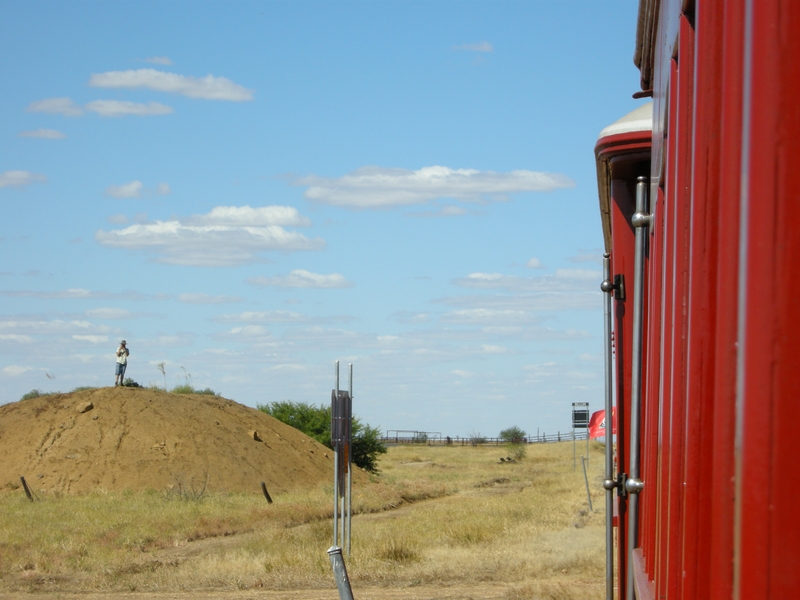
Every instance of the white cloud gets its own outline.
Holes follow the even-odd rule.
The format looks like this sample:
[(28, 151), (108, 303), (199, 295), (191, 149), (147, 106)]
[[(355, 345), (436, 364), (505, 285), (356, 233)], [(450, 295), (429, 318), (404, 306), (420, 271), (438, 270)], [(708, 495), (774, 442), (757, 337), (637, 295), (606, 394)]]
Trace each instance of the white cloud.
[(56, 130), (40, 128), (36, 130), (30, 131), (24, 131), (17, 134), (21, 137), (27, 137), (49, 139), (63, 139), (67, 137), (66, 134)]
[(352, 287), (352, 283), (347, 281), (341, 274), (336, 273), (325, 275), (313, 273), (305, 270), (292, 270), (289, 275), (268, 278), (261, 276), (248, 278), (246, 282), (260, 286), (290, 287), (303, 288), (341, 288)]
[(483, 42), (477, 43), (466, 44), (453, 46), (454, 49), (459, 50), (463, 50), (477, 52), (485, 52), (489, 53), (494, 51), (491, 43), (484, 41)]
[[(142, 300), (148, 297), (138, 292), (130, 291), (116, 293), (100, 291), (93, 291), (80, 288), (69, 288), (71, 289), (52, 291), (38, 291), (22, 290), (18, 291), (8, 290), (0, 291), (0, 295), (15, 297), (30, 297), (48, 299), (111, 299)], [(157, 299), (164, 299), (157, 295), (151, 297)]]
[(86, 104), (86, 109), (96, 113), (103, 117), (117, 117), (129, 115), (140, 116), (148, 116), (168, 114), (175, 111), (172, 107), (156, 102), (151, 102), (148, 104), (138, 103), (129, 101), (109, 100), (96, 100)]
[(531, 294), (497, 295), (477, 295), (453, 296), (440, 299), (435, 302), (457, 307), (468, 307), (472, 309), (482, 308), (499, 311), (512, 310), (518, 310), (526, 312), (537, 311), (544, 311), (548, 312), (572, 310), (598, 310), (602, 308), (602, 299), (601, 292), (575, 291), (557, 291), (553, 292), (540, 292)]
[(531, 278), (506, 275), (495, 273), (485, 273), (477, 272), (453, 281), (456, 286), (480, 289), (503, 289), (516, 292), (562, 292), (599, 291), (599, 284), (602, 280), (602, 272), (586, 269), (558, 269), (554, 273)]
[(391, 316), (390, 319), (402, 323), (410, 323), (414, 324), (426, 322), (430, 316), (428, 313), (418, 313), (407, 311), (398, 311)]
[(527, 268), (538, 269), (542, 269), (545, 267), (544, 266), (538, 258), (532, 257), (527, 261), (526, 266)]
[(308, 370), (308, 367), (300, 364), (278, 364), (270, 366), (270, 370), (277, 371), (304, 371)]
[[(105, 195), (117, 198), (138, 198), (143, 196), (164, 195), (171, 193), (171, 187), (166, 183), (159, 183), (155, 189), (146, 189), (141, 181), (135, 180), (128, 183), (117, 186), (112, 185), (107, 187), (104, 191)], [(137, 222), (142, 222), (146, 221), (146, 214), (141, 218), (133, 218)]]
[(33, 367), (12, 365), (3, 368), (2, 371), (5, 375), (12, 376), (18, 376), (26, 372), (33, 370)]
[(444, 217), (461, 216), (467, 214), (467, 210), (460, 206), (451, 204), (446, 204), (434, 210), (428, 210), (409, 212), (405, 216), (419, 218), (427, 218)]
[(164, 56), (158, 57), (160, 56), (152, 56), (154, 57), (149, 57), (145, 59), (147, 63), (148, 62), (152, 64), (167, 65), (172, 65), (173, 63), (168, 57)]
[(246, 205), (241, 207), (231, 206), (221, 206), (213, 208), (208, 214), (193, 216), (186, 220), (186, 224), (199, 225), (213, 224), (217, 225), (254, 227), (273, 226), (283, 226), (306, 227), (311, 225), (311, 221), (307, 218), (300, 215), (295, 208), (287, 206), (267, 206), (254, 208)]
[(32, 112), (40, 112), (52, 114), (60, 114), (66, 116), (79, 116), (83, 114), (83, 109), (77, 105), (68, 97), (59, 97), (57, 98), (52, 98), (35, 101), (28, 105), (25, 111)]
[(109, 186), (105, 189), (104, 194), (116, 198), (131, 198), (140, 197), (143, 187), (142, 181), (135, 180), (128, 183), (117, 186)]
[(104, 343), (108, 341), (108, 336), (100, 335), (72, 335), (72, 339), (79, 341), (86, 341), (92, 343)]
[(487, 308), (472, 308), (470, 309), (462, 309), (451, 311), (443, 316), (442, 320), (446, 322), (464, 324), (475, 324), (498, 325), (504, 324), (511, 325), (517, 325), (539, 320), (528, 312), (521, 310), (506, 309), (502, 310)]
[(271, 337), (269, 330), (259, 325), (247, 325), (240, 327), (235, 327), (230, 330), (227, 335), (232, 336), (251, 338), (258, 338)]
[(178, 300), (183, 303), (199, 305), (218, 304), (237, 302), (242, 301), (242, 298), (234, 296), (220, 295), (214, 296), (203, 293), (186, 293), (178, 295)]
[(554, 380), (563, 384), (563, 382), (575, 382), (575, 380), (595, 380), (599, 377), (596, 371), (584, 371), (576, 369), (576, 365), (567, 365), (554, 362), (546, 362), (548, 363), (526, 365), (521, 368), (529, 374), (529, 383), (541, 383), (548, 380)]
[(87, 310), (85, 314), (91, 318), (106, 319), (122, 319), (129, 318), (133, 315), (128, 310), (117, 308), (110, 308), (107, 307), (103, 308), (99, 308)]
[(303, 195), (310, 200), (325, 204), (355, 208), (381, 208), (425, 204), (439, 198), (452, 198), (460, 201), (473, 202), (505, 199), (508, 194), (529, 191), (547, 191), (574, 186), (574, 182), (565, 175), (524, 170), (518, 170), (502, 173), (469, 169), (453, 169), (441, 166), (430, 166), (414, 171), (396, 168), (364, 167), (338, 178), (325, 178), (312, 175), (294, 181), (294, 185), (309, 186)]
[(299, 233), (287, 230), (277, 224), (308, 225), (308, 220), (298, 214), (296, 210), (288, 207), (264, 207), (258, 210), (247, 207), (218, 207), (204, 215), (195, 215), (187, 218), (131, 225), (123, 229), (107, 231), (98, 230), (94, 237), (100, 244), (111, 247), (147, 251), (158, 255), (157, 262), (195, 266), (233, 266), (261, 260), (259, 254), (266, 251), (285, 251), (318, 250), (326, 245), (321, 238), (310, 239)]
[(288, 311), (273, 310), (275, 311), (246, 311), (235, 314), (224, 315), (214, 320), (221, 322), (259, 322), (278, 323), (301, 322), (307, 320), (305, 316), (299, 313)]
[(188, 97), (212, 100), (239, 101), (253, 100), (253, 91), (234, 83), (226, 78), (209, 75), (199, 78), (160, 71), (153, 69), (137, 69), (139, 70), (115, 71), (91, 75), (89, 86), (108, 88), (142, 88), (165, 92), (181, 94)]
[(104, 333), (111, 331), (109, 327), (105, 326), (97, 326), (88, 321), (82, 320), (72, 320), (68, 321), (59, 319), (45, 320), (34, 318), (30, 319), (22, 318), (9, 318), (0, 320), (0, 331), (7, 332), (20, 332), (32, 334), (48, 335), (69, 334), (77, 333), (81, 334)]
[(505, 354), (509, 352), (507, 348), (501, 346), (485, 344), (481, 346), (481, 353), (488, 354)]
[(123, 214), (115, 214), (117, 215), (112, 215), (107, 218), (107, 221), (112, 224), (124, 224), (128, 223), (128, 217)]
[(13, 170), (0, 173), (0, 188), (9, 187), (23, 187), (35, 182), (45, 182), (47, 178), (43, 175), (21, 170)]
[(475, 374), (473, 373), (468, 371), (457, 369), (450, 372), (453, 374), (463, 378), (467, 378), (471, 377)]
[(27, 335), (11, 334), (0, 334), (0, 341), (8, 341), (20, 343), (30, 343), (34, 339)]

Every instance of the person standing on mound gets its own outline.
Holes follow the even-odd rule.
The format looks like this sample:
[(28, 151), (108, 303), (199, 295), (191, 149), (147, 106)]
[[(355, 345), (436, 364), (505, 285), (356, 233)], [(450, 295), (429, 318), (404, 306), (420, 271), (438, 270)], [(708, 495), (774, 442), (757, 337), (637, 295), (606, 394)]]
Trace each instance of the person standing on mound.
[(119, 347), (116, 352), (115, 386), (123, 385), (124, 376), (127, 364), (127, 357), (130, 355), (126, 345), (126, 341), (122, 340)]

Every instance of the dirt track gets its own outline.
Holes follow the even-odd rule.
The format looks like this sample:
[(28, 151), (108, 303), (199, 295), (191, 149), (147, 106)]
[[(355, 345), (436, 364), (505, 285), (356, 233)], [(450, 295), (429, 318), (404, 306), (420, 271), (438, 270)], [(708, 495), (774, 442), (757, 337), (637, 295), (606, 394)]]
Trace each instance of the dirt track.
[[(135, 592), (131, 593), (96, 593), (74, 594), (56, 593), (16, 594), (0, 594), (0, 600), (30, 600), (34, 598), (44, 600), (202, 600), (220, 599), (227, 600), (340, 600), (333, 582), (330, 590), (324, 589), (280, 591), (258, 590), (168, 593)], [(495, 586), (443, 587), (416, 587), (400, 589), (382, 588), (360, 588), (353, 585), (353, 595), (356, 600), (503, 600), (508, 598), (508, 588)]]

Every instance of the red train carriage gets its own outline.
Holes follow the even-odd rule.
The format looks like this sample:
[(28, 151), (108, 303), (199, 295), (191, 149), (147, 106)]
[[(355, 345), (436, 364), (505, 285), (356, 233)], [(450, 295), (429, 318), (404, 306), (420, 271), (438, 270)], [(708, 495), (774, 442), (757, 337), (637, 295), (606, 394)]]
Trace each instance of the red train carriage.
[(616, 547), (616, 570), (606, 592), (627, 598), (800, 598), (800, 473), (795, 419), (800, 398), (800, 0), (641, 0), (634, 60), (641, 73), (641, 95), (654, 100), (603, 130), (595, 148), (606, 261), (608, 403), (614, 396), (618, 418), (617, 473), (607, 472), (605, 486), (617, 516), (611, 544)]

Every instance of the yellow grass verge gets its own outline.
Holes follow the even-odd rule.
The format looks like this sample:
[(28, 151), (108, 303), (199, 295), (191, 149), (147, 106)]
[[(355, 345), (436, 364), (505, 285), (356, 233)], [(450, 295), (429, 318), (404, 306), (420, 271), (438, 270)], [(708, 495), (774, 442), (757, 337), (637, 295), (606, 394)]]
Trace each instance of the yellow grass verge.
[[(501, 595), (471, 595), (475, 598), (603, 598), (603, 535), (602, 444), (591, 444), (590, 481), (595, 511), (588, 510), (580, 462), (573, 471), (572, 443), (527, 446), (527, 457), (511, 465), (498, 461), (507, 451), (496, 447), (392, 447), (381, 461), (382, 474), (354, 491), (352, 554), (345, 558), (356, 598), (359, 590), (408, 590), (411, 599), (415, 588), (472, 586)], [(270, 506), (261, 495), (209, 493), (199, 500), (183, 500), (161, 493), (106, 494), (100, 491), (82, 496), (64, 496), (30, 503), (20, 493), (0, 495), (0, 591), (120, 591), (303, 590), (336, 590), (326, 551), (331, 545), (332, 486), (309, 492), (283, 495)]]

